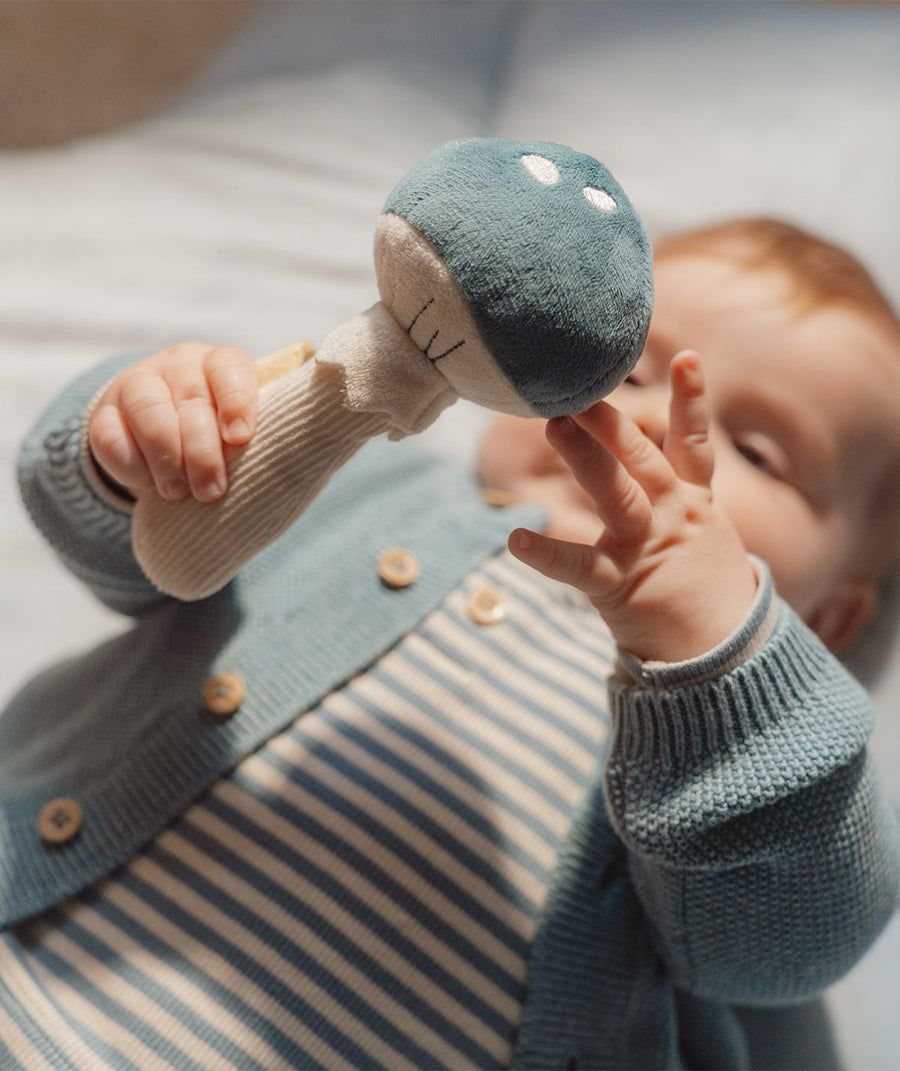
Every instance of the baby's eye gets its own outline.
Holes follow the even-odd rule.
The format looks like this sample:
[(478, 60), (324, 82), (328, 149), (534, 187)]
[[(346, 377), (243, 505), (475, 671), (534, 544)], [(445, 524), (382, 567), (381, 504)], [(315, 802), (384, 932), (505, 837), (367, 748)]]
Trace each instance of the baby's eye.
[(781, 478), (782, 474), (772, 457), (768, 455), (761, 449), (746, 441), (735, 441), (735, 449), (745, 460), (756, 468), (775, 478)]
[[(634, 387), (640, 387), (649, 386), (656, 382), (660, 375), (660, 363), (651, 351), (649, 343), (623, 382)], [(665, 374), (664, 366), (661, 373)]]

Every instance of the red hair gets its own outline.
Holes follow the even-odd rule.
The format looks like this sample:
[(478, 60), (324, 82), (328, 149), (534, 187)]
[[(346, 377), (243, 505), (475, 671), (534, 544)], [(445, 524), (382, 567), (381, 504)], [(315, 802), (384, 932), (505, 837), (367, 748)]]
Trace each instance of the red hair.
[(883, 327), (900, 339), (900, 318), (870, 273), (856, 257), (841, 247), (784, 221), (767, 218), (749, 218), (732, 220), (676, 234), (662, 239), (655, 246), (657, 258), (672, 255), (722, 255), (749, 269), (780, 268), (793, 282), (799, 312), (804, 313), (830, 305), (839, 304), (852, 308)]

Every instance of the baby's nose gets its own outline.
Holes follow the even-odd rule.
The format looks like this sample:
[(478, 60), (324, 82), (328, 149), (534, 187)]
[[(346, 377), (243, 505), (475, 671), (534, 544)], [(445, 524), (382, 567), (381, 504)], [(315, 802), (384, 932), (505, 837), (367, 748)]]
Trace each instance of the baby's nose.
[(609, 401), (637, 424), (643, 433), (656, 445), (661, 448), (668, 428), (669, 414), (669, 400), (667, 388), (661, 385), (647, 385), (639, 386), (626, 383), (610, 397)]

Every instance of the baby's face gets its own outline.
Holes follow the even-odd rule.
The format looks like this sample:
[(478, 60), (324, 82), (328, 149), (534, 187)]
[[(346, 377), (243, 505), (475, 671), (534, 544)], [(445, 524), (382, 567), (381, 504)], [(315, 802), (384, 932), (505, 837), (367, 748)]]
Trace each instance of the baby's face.
[[(845, 309), (827, 309), (799, 317), (791, 303), (789, 282), (779, 271), (743, 269), (722, 257), (671, 255), (656, 264), (656, 304), (646, 349), (632, 375), (607, 399), (631, 418), (660, 446), (668, 423), (668, 363), (677, 351), (690, 348), (700, 354), (708, 386), (715, 457), (714, 494), (735, 525), (748, 550), (768, 562), (780, 594), (813, 626), (836, 586), (847, 578), (861, 524), (865, 524), (864, 497), (871, 478), (871, 450), (896, 440), (897, 363), (888, 340), (862, 316)], [(500, 417), (487, 432), (478, 464), (482, 481), (548, 507), (551, 534), (579, 540), (596, 540), (602, 528), (589, 501), (543, 437), (543, 422)]]

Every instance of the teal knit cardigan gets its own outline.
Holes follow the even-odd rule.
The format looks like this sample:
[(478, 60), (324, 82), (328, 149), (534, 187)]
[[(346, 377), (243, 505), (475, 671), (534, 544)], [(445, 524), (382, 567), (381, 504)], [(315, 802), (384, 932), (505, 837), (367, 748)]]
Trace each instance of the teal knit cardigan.
[[(704, 658), (682, 665), (633, 668), (609, 684), (612, 730), (604, 775), (589, 793), (564, 846), (533, 948), (515, 1066), (523, 1068), (738, 1067), (745, 1057), (728, 1003), (785, 1003), (806, 998), (843, 975), (873, 941), (896, 906), (900, 876), (897, 827), (866, 752), (872, 709), (861, 688), (783, 603), (765, 644), (735, 667), (726, 669), (767, 617), (776, 597), (765, 574), (760, 596), (738, 636)], [(466, 573), (502, 546), (512, 525), (539, 521), (533, 510), (496, 511), (484, 505), (470, 479), (454, 466), (397, 444), (368, 447), (299, 523), (296, 535), (261, 555), (222, 593), (198, 604), (180, 604), (162, 597), (144, 580), (130, 553), (128, 513), (113, 507), (86, 466), (81, 415), (97, 388), (121, 365), (117, 361), (83, 376), (43, 415), (23, 447), (19, 481), (30, 514), (69, 568), (113, 608), (141, 618), (141, 648), (129, 632), (77, 664), (55, 670), (18, 696), (0, 718), (0, 920), (5, 926), (43, 910), (94, 882), (124, 860), (208, 785), (314, 701), (366, 666), (441, 601)], [(238, 645), (255, 671), (253, 686), (266, 700), (257, 717), (201, 738), (186, 737), (171, 697)], [(423, 559), (422, 580), (402, 596), (369, 606), (358, 579), (381, 547), (384, 509), (403, 517), (410, 544)], [(76, 787), (85, 812), (83, 835), (63, 853), (48, 852), (33, 833), (39, 805)], [(318, 657), (301, 667), (279, 656), (277, 625), (285, 615), (285, 592), (304, 593), (289, 607), (292, 624), (319, 638)], [(114, 726), (100, 730), (101, 708), (113, 702), (121, 712)], [(164, 664), (162, 652), (175, 648), (185, 656)], [(326, 567), (340, 560), (339, 577)]]

